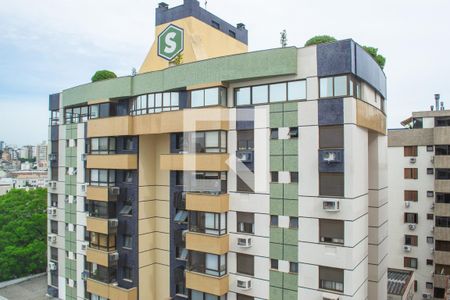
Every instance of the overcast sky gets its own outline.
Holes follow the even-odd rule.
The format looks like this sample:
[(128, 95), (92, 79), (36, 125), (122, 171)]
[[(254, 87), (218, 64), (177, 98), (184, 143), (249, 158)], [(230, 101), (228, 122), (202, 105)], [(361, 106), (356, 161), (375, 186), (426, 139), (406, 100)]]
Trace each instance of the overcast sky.
[[(139, 68), (154, 39), (154, 9), (160, 1), (148, 0), (12, 0), (0, 0), (0, 139), (10, 144), (35, 144), (47, 138), (48, 95), (76, 85), (88, 82), (97, 69), (110, 69), (121, 75), (129, 75), (133, 67)], [(352, 38), (360, 44), (375, 46), (387, 59), (385, 70), (388, 80), (388, 127), (398, 127), (401, 120), (409, 116), (411, 111), (428, 109), (433, 102), (434, 93), (440, 93), (444, 101), (450, 99), (450, 1), (446, 0), (380, 0), (376, 1), (358, 0), (279, 0), (275, 1), (247, 0), (208, 0), (207, 9), (232, 24), (243, 22), (249, 31), (249, 43), (250, 51), (279, 47), (279, 32), (287, 29), (289, 46), (302, 46), (307, 39), (317, 34), (329, 34), (339, 39)], [(183, 0), (165, 0), (171, 7), (181, 4)], [(204, 0), (200, 3), (204, 8)]]

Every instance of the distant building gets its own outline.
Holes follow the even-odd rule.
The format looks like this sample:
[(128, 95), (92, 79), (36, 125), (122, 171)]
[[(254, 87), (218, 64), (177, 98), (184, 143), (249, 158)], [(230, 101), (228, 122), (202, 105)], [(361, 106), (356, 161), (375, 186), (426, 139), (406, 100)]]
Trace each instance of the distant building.
[(5, 144), (5, 142), (4, 141), (0, 141), (0, 151), (3, 151)]
[(11, 185), (8, 183), (6, 183), (0, 182), (0, 196), (5, 194), (11, 189)]
[[(395, 129), (389, 130), (388, 148), (389, 182), (389, 208), (385, 209), (389, 216), (389, 231), (390, 245), (388, 266), (396, 268), (405, 268), (409, 270), (414, 270), (417, 283), (417, 291), (419, 299), (444, 299), (447, 283), (446, 279), (450, 274), (450, 110), (427, 111), (413, 112), (411, 117), (402, 122), (404, 129)], [(439, 98), (436, 94), (437, 107), (444, 107), (439, 102)]]
[(36, 162), (36, 166), (38, 170), (47, 170), (48, 168), (48, 146), (46, 141), (42, 142), (42, 143), (35, 146), (35, 152)]
[(24, 146), (20, 149), (20, 153), (19, 155), (21, 159), (32, 159), (33, 157), (33, 146), (27, 145), (28, 146)]
[(18, 171), (16, 172), (12, 172), (11, 175), (12, 184), (13, 188), (29, 188), (46, 187), (47, 185), (47, 176), (48, 176), (46, 171)]

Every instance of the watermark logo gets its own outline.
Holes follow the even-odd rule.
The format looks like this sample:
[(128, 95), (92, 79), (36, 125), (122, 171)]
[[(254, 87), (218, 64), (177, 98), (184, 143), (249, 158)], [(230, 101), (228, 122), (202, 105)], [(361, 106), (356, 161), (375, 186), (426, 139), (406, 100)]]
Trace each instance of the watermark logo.
[(184, 31), (183, 29), (172, 24), (170, 24), (158, 37), (158, 56), (159, 56), (169, 61), (171, 61), (179, 54), (184, 50)]

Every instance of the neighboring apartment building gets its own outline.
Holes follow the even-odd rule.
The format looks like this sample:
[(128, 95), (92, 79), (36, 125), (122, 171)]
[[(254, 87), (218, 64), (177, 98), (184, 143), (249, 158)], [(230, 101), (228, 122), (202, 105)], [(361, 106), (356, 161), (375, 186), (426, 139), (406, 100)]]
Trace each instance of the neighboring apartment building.
[[(184, 5), (172, 8), (161, 2), (156, 11), (156, 40), (138, 75), (81, 85), (50, 96), (50, 118), (48, 293), (62, 299), (190, 299), (194, 300), (305, 299), (387, 299), (387, 146), (385, 106), (386, 90), (385, 76), (374, 60), (355, 41), (347, 40), (303, 48), (292, 47), (247, 53), (247, 32), (244, 25), (232, 26), (201, 8), (196, 0), (185, 0)], [(183, 52), (183, 64), (175, 66), (170, 61)]]
[[(413, 112), (412, 117), (401, 123), (407, 128), (389, 130), (389, 197), (390, 201), (389, 214), (389, 234), (390, 240), (389, 255), (389, 267), (404, 268), (415, 271), (417, 299), (444, 299), (445, 290), (447, 283), (446, 276), (450, 275), (450, 111), (446, 110)], [(440, 107), (437, 94), (437, 107)]]

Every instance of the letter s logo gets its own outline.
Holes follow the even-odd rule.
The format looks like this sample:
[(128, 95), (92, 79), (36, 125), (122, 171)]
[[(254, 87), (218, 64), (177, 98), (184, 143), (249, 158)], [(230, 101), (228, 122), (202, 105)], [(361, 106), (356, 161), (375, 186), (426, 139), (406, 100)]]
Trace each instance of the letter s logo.
[(170, 32), (166, 35), (165, 40), (165, 42), (166, 46), (164, 50), (164, 52), (170, 54), (174, 52), (176, 50), (177, 46), (175, 41), (174, 40), (176, 36), (176, 33), (174, 32)]

